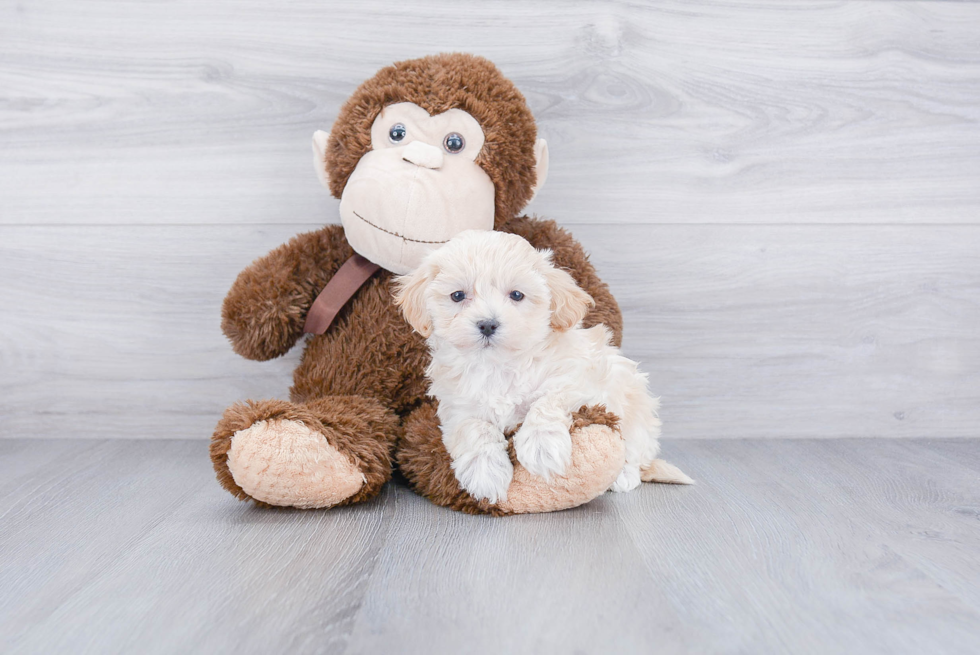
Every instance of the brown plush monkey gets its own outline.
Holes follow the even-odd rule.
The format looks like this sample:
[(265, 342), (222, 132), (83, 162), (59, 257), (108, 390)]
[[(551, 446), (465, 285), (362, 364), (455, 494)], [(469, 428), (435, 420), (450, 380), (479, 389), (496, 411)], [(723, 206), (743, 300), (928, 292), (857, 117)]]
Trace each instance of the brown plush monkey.
[(221, 326), (239, 355), (264, 361), (285, 354), (305, 332), (326, 331), (309, 338), (291, 390), (291, 401), (249, 401), (228, 407), (213, 436), (210, 451), (219, 482), (236, 497), (270, 505), (321, 508), (364, 501), (377, 495), (396, 463), (415, 490), (438, 504), (473, 513), (507, 514), (558, 510), (582, 504), (604, 492), (616, 478), (625, 456), (615, 417), (596, 407), (581, 409), (572, 426), (573, 460), (565, 475), (547, 482), (527, 473), (517, 462), (507, 499), (494, 505), (473, 498), (459, 487), (440, 433), (433, 400), (427, 397), (424, 372), (429, 360), (424, 340), (410, 328), (392, 302), (391, 274), (411, 271), (428, 251), (465, 229), (497, 229), (521, 235), (538, 248), (551, 248), (556, 265), (566, 269), (597, 302), (584, 325), (606, 324), (620, 341), (622, 325), (618, 306), (578, 243), (555, 224), (518, 215), (544, 181), (549, 156), (522, 94), (488, 60), (452, 53), (389, 65), (359, 87), (342, 109), (331, 133), (314, 135), (314, 158), (320, 178), (340, 200), (341, 224), (297, 236), (243, 270), (224, 301)]

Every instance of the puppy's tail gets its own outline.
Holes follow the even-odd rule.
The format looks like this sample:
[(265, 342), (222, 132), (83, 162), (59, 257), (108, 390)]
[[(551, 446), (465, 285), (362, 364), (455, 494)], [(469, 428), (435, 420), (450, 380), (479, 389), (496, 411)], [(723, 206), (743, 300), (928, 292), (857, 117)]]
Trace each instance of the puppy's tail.
[(674, 484), (695, 484), (695, 481), (684, 473), (677, 467), (661, 459), (654, 459), (651, 463), (641, 469), (641, 479), (645, 482), (650, 482)]

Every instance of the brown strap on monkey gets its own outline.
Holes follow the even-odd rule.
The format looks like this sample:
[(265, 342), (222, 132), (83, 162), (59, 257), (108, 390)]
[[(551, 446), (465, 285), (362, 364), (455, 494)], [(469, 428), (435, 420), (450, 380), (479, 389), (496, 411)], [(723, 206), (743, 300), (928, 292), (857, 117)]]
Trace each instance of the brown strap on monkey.
[(343, 307), (363, 285), (380, 267), (357, 254), (353, 254), (339, 269), (316, 298), (307, 315), (303, 331), (310, 334), (323, 334), (330, 326), (336, 316)]

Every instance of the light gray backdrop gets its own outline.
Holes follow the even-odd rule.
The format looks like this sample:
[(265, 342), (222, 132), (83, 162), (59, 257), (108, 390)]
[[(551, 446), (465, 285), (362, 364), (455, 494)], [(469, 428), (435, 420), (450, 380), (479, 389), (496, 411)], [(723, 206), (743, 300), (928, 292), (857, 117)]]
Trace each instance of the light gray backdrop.
[(221, 298), (240, 269), (292, 235), (337, 220), (337, 204), (315, 180), (308, 143), (314, 129), (329, 128), (342, 102), (360, 82), (391, 61), (442, 51), (464, 50), (491, 57), (524, 92), (552, 149), (550, 181), (528, 211), (560, 221), (581, 240), (624, 307), (627, 354), (641, 360), (663, 402), (666, 437), (976, 436), (980, 404), (980, 4), (956, 2), (659, 2), (655, 3), (431, 1), (375, 2), (51, 2), (9, 0), (0, 11), (0, 437), (207, 438), (225, 405), (247, 397), (285, 396), (299, 351), (273, 363), (254, 363), (235, 357), (218, 329)]

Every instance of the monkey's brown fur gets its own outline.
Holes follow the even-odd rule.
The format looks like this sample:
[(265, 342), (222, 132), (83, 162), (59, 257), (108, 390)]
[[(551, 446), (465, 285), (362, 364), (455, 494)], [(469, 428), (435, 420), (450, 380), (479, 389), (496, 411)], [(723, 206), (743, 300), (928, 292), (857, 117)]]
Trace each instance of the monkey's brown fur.
[[(436, 503), (471, 513), (507, 513), (484, 502), (478, 502), (458, 486), (441, 439), (434, 400), (427, 398), (424, 374), (429, 358), (424, 340), (412, 330), (392, 301), (391, 274), (382, 269), (353, 296), (325, 334), (311, 337), (295, 374), (289, 401), (263, 401), (232, 405), (218, 424), (211, 443), (211, 456), (220, 484), (239, 499), (250, 496), (236, 484), (228, 469), (227, 454), (234, 434), (259, 421), (279, 418), (300, 421), (323, 434), (332, 447), (348, 456), (365, 476), (365, 485), (343, 504), (371, 499), (390, 477), (393, 457), (413, 488)], [(414, 102), (434, 114), (456, 107), (469, 111), (481, 124), (487, 139), (478, 161), (496, 185), (496, 228), (523, 236), (537, 248), (551, 248), (556, 266), (566, 269), (597, 302), (583, 324), (606, 324), (620, 343), (622, 323), (617, 303), (598, 276), (578, 242), (553, 222), (513, 216), (529, 201), (535, 180), (533, 148), (537, 131), (520, 92), (487, 60), (467, 55), (441, 55), (397, 64), (383, 70), (357, 90), (342, 110), (329, 139), (327, 163), (332, 193), (338, 197), (358, 160), (370, 147), (370, 125), (384, 106), (397, 102)], [(301, 336), (306, 314), (317, 294), (353, 252), (338, 224), (297, 236), (246, 268), (237, 278), (222, 307), (222, 328), (238, 354), (254, 360), (267, 360), (285, 354)], [(615, 419), (593, 407), (577, 414), (575, 428), (596, 423), (608, 425)]]

